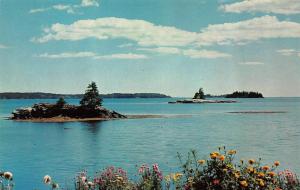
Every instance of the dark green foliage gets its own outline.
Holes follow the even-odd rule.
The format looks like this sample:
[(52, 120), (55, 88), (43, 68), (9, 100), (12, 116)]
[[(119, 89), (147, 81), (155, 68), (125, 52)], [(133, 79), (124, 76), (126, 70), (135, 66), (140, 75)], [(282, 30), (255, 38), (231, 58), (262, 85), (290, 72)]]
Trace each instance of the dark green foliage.
[(94, 109), (98, 106), (101, 106), (102, 104), (102, 100), (99, 94), (97, 86), (95, 82), (92, 82), (92, 83), (88, 85), (87, 90), (86, 90), (84, 95), (80, 102), (81, 107), (92, 109)]
[(198, 92), (196, 92), (193, 98), (194, 99), (205, 99), (203, 88), (200, 88)]
[(66, 103), (68, 103), (63, 99), (65, 98), (60, 97), (56, 103), (56, 107), (59, 108), (63, 108)]
[(234, 93), (226, 95), (225, 97), (228, 98), (263, 98), (263, 95), (262, 94), (258, 92), (254, 92), (250, 91), (251, 92), (243, 91), (235, 91)]

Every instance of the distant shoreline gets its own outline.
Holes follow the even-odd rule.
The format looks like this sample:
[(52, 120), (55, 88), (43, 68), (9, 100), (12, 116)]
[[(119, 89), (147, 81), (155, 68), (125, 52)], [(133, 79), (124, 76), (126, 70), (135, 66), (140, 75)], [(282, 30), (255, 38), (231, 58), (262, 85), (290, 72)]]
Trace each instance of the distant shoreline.
[[(61, 98), (70, 99), (81, 99), (83, 96), (83, 94), (57, 94), (53, 93), (35, 92), (3, 92), (1, 93), (0, 94), (0, 99), (57, 99), (63, 97)], [(156, 93), (114, 93), (110, 94), (101, 94), (100, 97), (103, 98), (172, 98), (169, 96), (164, 94)]]

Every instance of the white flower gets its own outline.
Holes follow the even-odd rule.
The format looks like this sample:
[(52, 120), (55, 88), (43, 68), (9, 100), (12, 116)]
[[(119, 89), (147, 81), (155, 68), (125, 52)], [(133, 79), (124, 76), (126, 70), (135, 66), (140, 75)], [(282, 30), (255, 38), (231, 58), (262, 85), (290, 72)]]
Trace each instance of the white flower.
[(44, 176), (43, 180), (45, 184), (50, 184), (51, 182), (51, 177), (49, 175), (45, 175), (47, 176)]
[(4, 178), (8, 180), (12, 180), (13, 176), (14, 175), (10, 172), (4, 172), (3, 177), (4, 175)]

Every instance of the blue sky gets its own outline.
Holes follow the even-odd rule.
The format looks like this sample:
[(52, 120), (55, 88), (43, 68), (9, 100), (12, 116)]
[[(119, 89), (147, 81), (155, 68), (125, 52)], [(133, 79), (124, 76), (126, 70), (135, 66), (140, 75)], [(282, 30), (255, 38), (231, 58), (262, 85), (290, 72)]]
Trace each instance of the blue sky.
[(247, 90), (260, 91), (266, 96), (300, 96), (300, 0), (253, 0), (249, 1), (221, 0), (76, 0), (72, 1), (56, 0), (28, 0), (24, 1), (16, 0), (0, 0), (0, 92), (31, 92), (82, 93), (90, 81), (96, 81), (102, 93), (123, 92), (157, 92), (175, 96), (191, 96), (199, 87), (203, 87), (206, 93), (217, 94), (229, 93), (236, 90)]

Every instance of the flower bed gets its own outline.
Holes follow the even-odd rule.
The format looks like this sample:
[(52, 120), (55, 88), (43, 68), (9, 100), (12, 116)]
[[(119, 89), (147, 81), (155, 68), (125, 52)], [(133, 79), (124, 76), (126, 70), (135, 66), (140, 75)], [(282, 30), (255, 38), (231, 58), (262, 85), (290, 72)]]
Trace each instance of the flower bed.
[[(93, 177), (89, 177), (86, 171), (81, 172), (76, 176), (74, 190), (160, 190), (164, 189), (189, 190), (300, 190), (300, 185), (299, 180), (295, 174), (289, 170), (278, 171), (279, 161), (275, 161), (272, 165), (263, 165), (260, 159), (241, 160), (237, 163), (234, 159), (237, 152), (234, 150), (227, 151), (224, 146), (217, 151), (210, 153), (208, 160), (198, 159), (195, 151), (192, 151), (188, 154), (186, 162), (180, 154), (177, 154), (181, 164), (181, 171), (179, 172), (168, 174), (164, 176), (160, 170), (158, 164), (153, 164), (151, 167), (145, 164), (138, 168), (139, 179), (135, 181), (128, 178), (127, 172), (120, 168), (109, 167), (97, 173)], [(0, 175), (0, 190), (8, 189), (12, 189), (12, 173), (3, 171)], [(49, 185), (49, 189), (59, 189), (59, 185), (52, 180), (50, 176), (46, 175), (43, 179), (45, 184)]]

